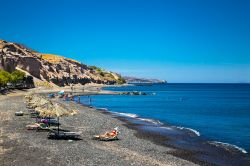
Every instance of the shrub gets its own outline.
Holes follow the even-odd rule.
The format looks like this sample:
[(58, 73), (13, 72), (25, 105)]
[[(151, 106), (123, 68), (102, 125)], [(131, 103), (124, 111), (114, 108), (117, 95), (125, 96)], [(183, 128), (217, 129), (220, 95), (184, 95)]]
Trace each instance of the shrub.
[(103, 78), (105, 75), (105, 73), (104, 72), (100, 72), (100, 74)]
[(4, 87), (5, 86), (6, 86), (8, 82), (10, 82), (14, 84), (15, 84), (23, 80), (25, 76), (25, 73), (17, 70), (11, 73), (11, 74), (8, 72), (4, 70), (0, 70), (0, 86)]
[(118, 84), (122, 84), (126, 83), (126, 80), (124, 78), (120, 77), (119, 77), (117, 81)]
[(7, 83), (10, 82), (11, 78), (11, 74), (6, 71), (2, 70), (0, 70), (0, 86), (3, 86), (1, 87), (6, 86)]
[(92, 70), (94, 70), (98, 72), (102, 72), (103, 70), (101, 68), (94, 66), (87, 66)]
[(11, 77), (10, 82), (14, 84), (15, 84), (23, 80), (25, 76), (25, 73), (17, 70), (15, 70), (15, 71), (11, 73)]

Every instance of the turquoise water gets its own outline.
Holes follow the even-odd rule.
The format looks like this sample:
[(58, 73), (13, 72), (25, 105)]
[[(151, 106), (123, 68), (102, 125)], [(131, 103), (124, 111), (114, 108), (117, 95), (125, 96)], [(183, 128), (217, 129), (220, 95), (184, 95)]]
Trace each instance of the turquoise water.
[[(134, 117), (138, 116), (145, 119), (151, 119), (158, 120), (164, 124), (192, 129), (196, 135), (211, 141), (215, 141), (232, 144), (242, 148), (242, 152), (250, 151), (250, 84), (157, 84), (150, 86), (138, 86), (116, 87), (110, 87), (105, 89), (116, 91), (141, 91), (152, 95), (140, 96), (116, 95), (100, 95), (92, 96), (91, 99), (92, 104), (96, 107), (107, 108), (110, 112), (129, 113), (124, 115)], [(83, 103), (88, 104), (88, 97), (82, 97)]]

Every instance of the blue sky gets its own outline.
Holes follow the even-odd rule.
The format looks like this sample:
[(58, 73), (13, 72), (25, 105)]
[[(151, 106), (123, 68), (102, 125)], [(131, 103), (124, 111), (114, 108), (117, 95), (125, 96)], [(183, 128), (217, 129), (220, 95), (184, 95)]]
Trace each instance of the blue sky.
[(5, 40), (22, 43), (40, 52), (57, 54), (78, 60), (89, 65), (94, 65), (126, 75), (153, 78), (165, 79), (171, 82), (250, 82), (250, 1), (246, 0), (136, 0), (37, 0), (26, 0), (18, 1), (0, 0), (1, 6), (0, 38)]

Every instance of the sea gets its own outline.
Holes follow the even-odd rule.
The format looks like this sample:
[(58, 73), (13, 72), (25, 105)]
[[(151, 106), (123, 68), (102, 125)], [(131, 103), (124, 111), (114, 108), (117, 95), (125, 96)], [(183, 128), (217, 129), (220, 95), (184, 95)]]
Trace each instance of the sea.
[[(161, 133), (171, 139), (165, 142), (166, 145), (189, 150), (200, 151), (207, 149), (208, 152), (198, 157), (207, 160), (211, 160), (211, 156), (207, 155), (210, 151), (212, 155), (215, 151), (211, 152), (211, 147), (224, 149), (225, 152), (229, 151), (229, 154), (237, 154), (234, 161), (236, 165), (240, 165), (236, 160), (241, 156), (249, 162), (250, 142), (250, 84), (217, 84), (168, 83), (164, 84), (137, 84), (128, 86), (112, 87), (105, 87), (104, 90), (108, 90), (122, 92), (132, 91), (145, 92), (147, 95), (103, 95), (81, 96), (81, 102), (86, 105), (91, 105), (101, 110), (105, 110), (119, 117), (127, 118), (131, 123), (142, 124), (138, 129)], [(229, 165), (224, 161), (217, 161), (213, 164), (224, 165)], [(220, 150), (216, 149), (217, 153), (220, 153)]]

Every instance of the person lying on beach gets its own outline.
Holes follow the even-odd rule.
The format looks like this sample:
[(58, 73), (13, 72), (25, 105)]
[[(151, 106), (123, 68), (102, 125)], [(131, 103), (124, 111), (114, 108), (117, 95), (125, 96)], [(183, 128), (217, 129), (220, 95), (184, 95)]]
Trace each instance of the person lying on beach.
[(99, 136), (108, 137), (113, 137), (117, 135), (119, 133), (115, 130), (110, 131), (112, 132), (107, 132), (104, 134)]
[(116, 127), (115, 129), (109, 132), (105, 132), (104, 134), (96, 135), (93, 137), (96, 139), (101, 139), (99, 140), (108, 139), (106, 140), (111, 139), (117, 139), (118, 133), (118, 128)]

